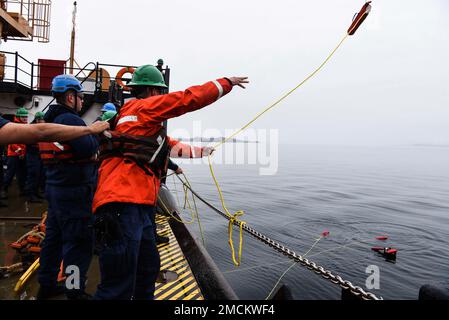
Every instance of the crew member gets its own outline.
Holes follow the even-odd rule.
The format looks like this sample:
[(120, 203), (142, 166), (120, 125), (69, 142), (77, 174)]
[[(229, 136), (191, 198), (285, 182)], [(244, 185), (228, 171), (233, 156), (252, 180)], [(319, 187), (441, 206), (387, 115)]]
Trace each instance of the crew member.
[[(67, 288), (66, 294), (69, 300), (85, 300), (89, 298), (85, 291), (86, 274), (90, 265), (93, 252), (92, 201), (94, 192), (95, 166), (94, 158), (98, 148), (98, 141), (95, 136), (91, 135), (65, 142), (45, 143), (39, 145), (42, 159), (47, 171), (46, 195), (49, 205), (46, 226), (46, 233), (40, 257), (39, 282), (41, 287), (37, 299), (47, 299), (59, 291), (56, 287), (59, 268), (62, 260), (64, 270), (68, 273), (76, 271), (80, 277), (79, 287)], [(52, 92), (58, 104), (51, 106), (45, 117), (45, 122), (80, 126), (86, 126), (78, 114), (82, 108), (83, 96), (83, 88), (78, 79), (70, 75), (62, 75), (54, 78), (52, 85)]]
[[(160, 260), (155, 239), (155, 207), (160, 184), (160, 178), (167, 164), (169, 149), (171, 156), (194, 157), (194, 150), (167, 137), (165, 130), (162, 125), (164, 121), (202, 108), (211, 104), (230, 92), (233, 86), (248, 83), (247, 78), (224, 78), (209, 82), (201, 86), (194, 86), (183, 92), (177, 92), (164, 95), (159, 94), (168, 88), (160, 71), (155, 66), (148, 65), (137, 68), (129, 85), (136, 99), (127, 102), (121, 109), (116, 121), (116, 142), (125, 141), (126, 145), (106, 153), (110, 155), (104, 160), (99, 171), (99, 181), (92, 208), (96, 214), (96, 225), (97, 235), (102, 241), (99, 252), (101, 280), (94, 298), (101, 300), (120, 299), (150, 300), (154, 298), (155, 282), (160, 269)], [(209, 155), (213, 149), (203, 148), (200, 156)], [(134, 148), (132, 141), (136, 141)]]
[[(101, 133), (109, 128), (109, 123), (105, 122), (98, 122), (88, 127), (70, 126), (54, 124), (39, 124), (33, 125), (12, 123), (0, 116), (0, 146), (15, 143), (36, 143), (42, 141), (65, 141), (75, 139), (87, 135)], [(6, 199), (6, 194), (4, 193), (3, 182), (3, 159), (0, 159), (0, 187), (1, 199)], [(0, 202), (0, 207), (7, 206)], [(2, 158), (3, 158), (3, 150), (0, 154)]]
[[(3, 186), (4, 174), (3, 162), (4, 154), (4, 148), (1, 144), (0, 147), (0, 208), (8, 207), (7, 206), (7, 204), (3, 203), (1, 200), (5, 199), (6, 197), (3, 190), (4, 190)], [(2, 119), (1, 117), (0, 119)]]
[(156, 68), (163, 74), (164, 74), (163, 67), (164, 63), (163, 59), (158, 59)]
[[(183, 172), (182, 168), (180, 167), (174, 162), (169, 158), (167, 167), (168, 169), (174, 171), (177, 175), (182, 174)], [(156, 241), (157, 245), (168, 243), (170, 242), (170, 241), (169, 237), (162, 236), (160, 235), (156, 232)], [(162, 208), (158, 208), (163, 210), (162, 211), (162, 212), (166, 211)]]
[[(25, 195), (26, 171), (26, 145), (22, 144), (9, 144), (7, 151), (8, 160), (7, 158), (7, 168), (6, 173), (3, 185), (5, 198), (8, 196), (8, 189), (11, 185), (14, 177), (16, 176), (21, 197)], [(28, 111), (24, 108), (20, 108), (16, 113), (15, 117), (14, 122), (18, 124), (28, 124)]]
[[(43, 197), (40, 195), (39, 190), (40, 181), (44, 180), (43, 177), (43, 169), (42, 162), (40, 158), (39, 150), (39, 146), (36, 142), (36, 144), (28, 144), (27, 147), (26, 160), (27, 170), (27, 174), (26, 185), (25, 190), (28, 197), (28, 201), (32, 203), (42, 203)], [(35, 118), (32, 123), (33, 125), (39, 123), (45, 123), (44, 118), (45, 114), (42, 112), (38, 112), (35, 114)]]
[(102, 121), (102, 119), (106, 112), (117, 112), (116, 104), (109, 102), (105, 104), (104, 104), (101, 110), (101, 115), (94, 121)]
[(174, 162), (170, 159), (169, 160), (168, 165), (168, 169), (169, 169), (173, 171), (178, 175), (183, 173), (183, 171), (181, 167), (180, 167)]

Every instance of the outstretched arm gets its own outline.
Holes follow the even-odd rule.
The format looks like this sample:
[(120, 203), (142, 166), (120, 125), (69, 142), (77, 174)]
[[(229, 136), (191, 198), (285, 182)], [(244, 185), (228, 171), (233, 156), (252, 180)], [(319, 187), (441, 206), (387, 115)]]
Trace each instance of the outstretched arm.
[(169, 137), (170, 157), (177, 158), (191, 158), (189, 159), (206, 157), (213, 154), (212, 153), (216, 150), (211, 147), (198, 147), (182, 143), (179, 141)]
[(0, 128), (0, 144), (9, 144), (16, 143), (29, 144), (39, 142), (55, 142), (53, 141), (63, 142), (85, 136), (91, 134), (98, 134), (110, 128), (108, 122), (97, 122), (88, 127), (74, 126), (69, 126), (54, 124), (37, 124), (29, 125), (9, 123)]
[(152, 97), (146, 99), (147, 105), (140, 111), (146, 113), (153, 124), (159, 124), (168, 119), (177, 117), (189, 112), (195, 111), (205, 107), (215, 102), (229, 93), (235, 85), (245, 89), (245, 84), (249, 83), (248, 78), (246, 77), (233, 77), (229, 78), (223, 78), (213, 81), (212, 81), (200, 86), (193, 86), (182, 92), (176, 92), (164, 95)]

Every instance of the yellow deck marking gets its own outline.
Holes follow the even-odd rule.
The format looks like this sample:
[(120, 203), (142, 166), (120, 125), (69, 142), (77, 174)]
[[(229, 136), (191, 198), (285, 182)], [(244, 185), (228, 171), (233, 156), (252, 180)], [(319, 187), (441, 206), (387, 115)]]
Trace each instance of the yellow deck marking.
[(162, 294), (158, 297), (158, 300), (163, 300), (172, 294), (177, 292), (180, 290), (181, 290), (192, 281), (194, 281), (194, 278), (191, 278), (189, 277), (171, 289)]
[[(169, 283), (165, 284), (159, 288), (155, 291), (155, 295), (157, 295), (163, 291), (168, 289), (172, 287), (172, 286), (176, 284), (176, 282), (171, 282), (173, 283)], [(192, 275), (193, 274), (189, 271), (180, 276), (177, 280), (178, 280), (178, 282), (187, 277), (191, 277)]]
[(191, 289), (193, 289), (196, 285), (196, 283), (194, 282), (182, 291), (171, 298), (169, 299), (172, 300), (176, 300), (182, 296), (188, 296), (187, 294), (189, 293)]
[(162, 266), (168, 262), (177, 260), (180, 256), (183, 260), (184, 257), (182, 252), (180, 251), (182, 250), (177, 250), (177, 252), (173, 252), (173, 254), (171, 254), (167, 257), (162, 260), (161, 261), (161, 266)]
[(176, 265), (175, 264), (183, 262), (184, 259), (186, 259), (182, 256), (177, 259), (169, 262), (163, 265), (161, 265), (161, 269), (163, 270), (167, 268), (172, 265)]
[(169, 270), (177, 273), (178, 279), (174, 282), (163, 284), (156, 284), (155, 297), (156, 300), (162, 300), (166, 299), (173, 300), (204, 300), (204, 298), (188, 263), (168, 222), (169, 218), (158, 215), (157, 214), (156, 221), (160, 228), (158, 228), (158, 235), (169, 237), (170, 241), (168, 244), (157, 245), (161, 261), (161, 270)]
[(187, 297), (186, 296), (184, 300), (194, 300), (194, 299), (197, 295), (201, 295), (201, 293), (197, 290), (194, 291), (189, 295)]
[[(166, 257), (171, 255), (172, 254), (171, 252), (167, 252), (162, 255), (160, 255), (160, 258), (162, 262)], [(175, 254), (179, 252), (181, 252), (181, 250), (179, 249), (175, 249), (173, 253), (173, 254)]]

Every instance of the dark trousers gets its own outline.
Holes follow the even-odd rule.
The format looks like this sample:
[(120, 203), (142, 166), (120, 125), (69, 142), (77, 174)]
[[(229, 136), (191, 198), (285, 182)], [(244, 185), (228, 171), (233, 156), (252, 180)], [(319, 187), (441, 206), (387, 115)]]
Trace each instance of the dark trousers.
[(26, 184), (25, 188), (25, 192), (30, 196), (38, 194), (40, 180), (42, 179), (43, 169), (42, 163), (39, 154), (32, 153), (28, 152), (26, 156), (27, 174)]
[(78, 268), (80, 276), (80, 289), (67, 290), (68, 298), (75, 297), (85, 290), (86, 275), (92, 259), (94, 239), (93, 223), (94, 217), (91, 209), (94, 189), (93, 186), (66, 187), (68, 188), (47, 185), (46, 190), (46, 195), (49, 205), (46, 226), (46, 236), (44, 240), (40, 258), (39, 282), (42, 287), (53, 288), (57, 285), (57, 278), (60, 268), (61, 261), (64, 261), (64, 271), (70, 266), (74, 266)]
[(155, 208), (151, 206), (125, 203), (105, 205), (97, 211), (96, 217), (97, 221), (106, 214), (115, 219), (119, 232), (115, 232), (115, 237), (99, 243), (99, 257), (101, 276), (101, 281), (94, 298), (98, 300), (154, 300), (155, 283), (160, 269), (160, 258), (155, 239)]
[(0, 148), (0, 189), (3, 190), (4, 178), (4, 173), (3, 162), (3, 158), (4, 158), (1, 150), (1, 146)]
[(8, 189), (11, 186), (14, 176), (17, 176), (18, 185), (21, 192), (24, 192), (25, 188), (26, 176), (26, 163), (25, 159), (21, 159), (18, 157), (8, 157), (7, 162), (7, 168), (5, 176), (3, 185), (4, 189)]

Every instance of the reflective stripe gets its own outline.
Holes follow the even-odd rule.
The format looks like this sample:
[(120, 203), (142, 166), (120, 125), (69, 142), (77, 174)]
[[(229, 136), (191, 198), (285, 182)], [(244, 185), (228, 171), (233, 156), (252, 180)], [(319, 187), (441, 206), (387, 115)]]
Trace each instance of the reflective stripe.
[(138, 122), (138, 117), (136, 116), (126, 116), (124, 117), (118, 121), (117, 126), (118, 126), (124, 123), (129, 122)]
[(65, 149), (64, 146), (57, 142), (52, 143), (59, 149), (62, 151), (66, 150)]
[(224, 90), (222, 86), (218, 81), (214, 80), (215, 81), (211, 81), (215, 84), (219, 91), (219, 95), (217, 99), (217, 100), (221, 98), (223, 96), (224, 92)]
[[(166, 139), (165, 137), (162, 141), (162, 142), (159, 143), (159, 141), (157, 142), (161, 145), (159, 147), (154, 154), (150, 161), (150, 163), (153, 163), (156, 158), (163, 147)], [(161, 138), (160, 136), (159, 138)]]
[(202, 158), (202, 150), (203, 149), (199, 150), (200, 154), (196, 154), (198, 153), (198, 149), (193, 146), (191, 146), (191, 153), (193, 158)]

